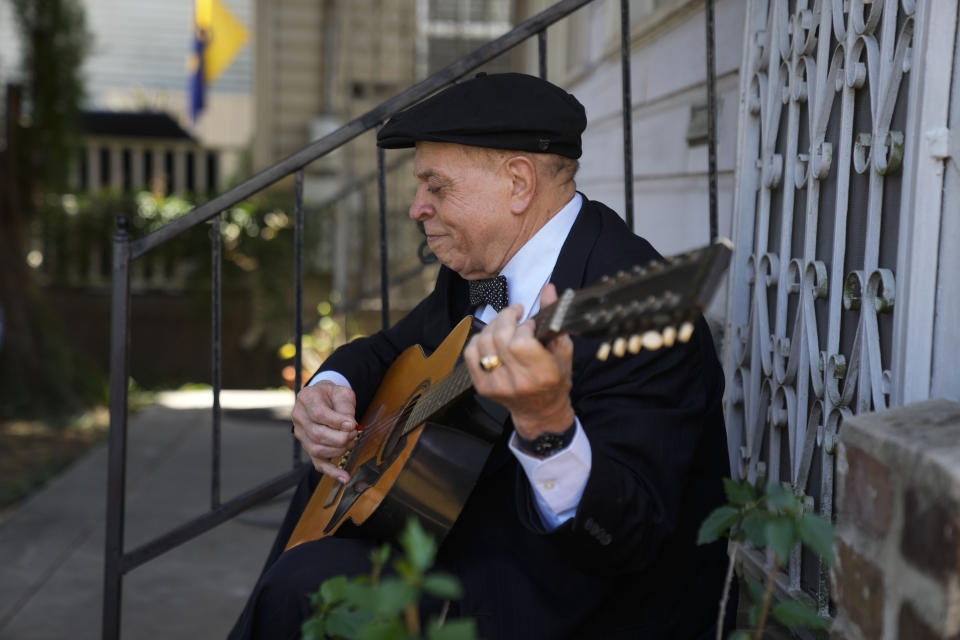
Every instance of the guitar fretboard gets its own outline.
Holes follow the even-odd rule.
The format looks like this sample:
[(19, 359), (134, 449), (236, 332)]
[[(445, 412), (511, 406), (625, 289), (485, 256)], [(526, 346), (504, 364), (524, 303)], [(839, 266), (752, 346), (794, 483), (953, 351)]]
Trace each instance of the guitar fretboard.
[(463, 394), (472, 388), (472, 383), (467, 366), (462, 361), (445, 377), (430, 386), (423, 394), (417, 402), (403, 428), (403, 434), (405, 435), (424, 422), (447, 407)]

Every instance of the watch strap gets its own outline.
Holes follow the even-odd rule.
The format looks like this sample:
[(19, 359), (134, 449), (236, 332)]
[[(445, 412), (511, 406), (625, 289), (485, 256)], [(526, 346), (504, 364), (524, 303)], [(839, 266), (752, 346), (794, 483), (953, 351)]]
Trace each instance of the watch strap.
[(576, 420), (563, 432), (545, 432), (532, 439), (523, 438), (519, 433), (516, 433), (516, 441), (518, 448), (529, 454), (540, 457), (546, 457), (569, 447), (576, 433)]

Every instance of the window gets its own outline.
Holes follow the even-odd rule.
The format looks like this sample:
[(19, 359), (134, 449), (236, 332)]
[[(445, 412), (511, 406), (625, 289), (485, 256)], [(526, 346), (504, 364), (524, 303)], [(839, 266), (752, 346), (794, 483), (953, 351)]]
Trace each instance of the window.
[[(418, 28), (420, 32), (420, 44), (418, 48), (417, 68), (419, 77), (424, 77), (440, 69), (484, 44), (508, 31), (511, 27), (512, 0), (418, 0)], [(508, 71), (508, 60), (505, 56), (484, 66), (484, 70), (490, 72)]]

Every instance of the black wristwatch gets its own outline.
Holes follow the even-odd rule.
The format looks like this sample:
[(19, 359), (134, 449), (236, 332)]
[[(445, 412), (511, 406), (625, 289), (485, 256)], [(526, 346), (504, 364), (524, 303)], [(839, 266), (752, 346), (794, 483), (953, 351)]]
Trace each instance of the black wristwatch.
[(517, 432), (517, 443), (519, 448), (532, 455), (544, 458), (549, 456), (568, 447), (572, 441), (576, 432), (576, 422), (574, 421), (564, 432), (545, 432), (532, 439), (525, 439)]

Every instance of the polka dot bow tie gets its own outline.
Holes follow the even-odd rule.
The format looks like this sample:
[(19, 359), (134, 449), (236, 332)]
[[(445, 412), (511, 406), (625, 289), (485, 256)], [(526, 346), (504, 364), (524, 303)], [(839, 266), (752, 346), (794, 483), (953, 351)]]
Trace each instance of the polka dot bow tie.
[(469, 287), (469, 297), (471, 305), (476, 306), (487, 304), (491, 306), (498, 312), (508, 306), (507, 283), (505, 276), (501, 275), (496, 277), (487, 279), (472, 280), (468, 281)]

